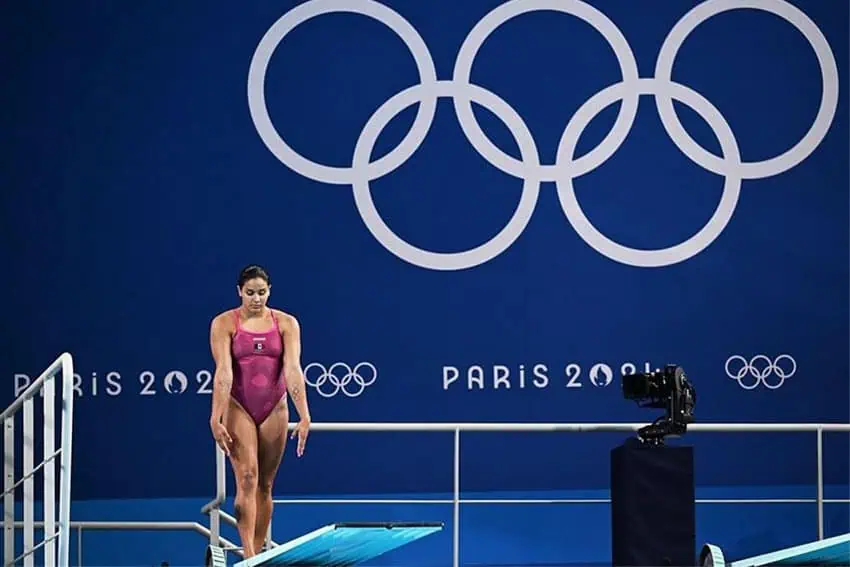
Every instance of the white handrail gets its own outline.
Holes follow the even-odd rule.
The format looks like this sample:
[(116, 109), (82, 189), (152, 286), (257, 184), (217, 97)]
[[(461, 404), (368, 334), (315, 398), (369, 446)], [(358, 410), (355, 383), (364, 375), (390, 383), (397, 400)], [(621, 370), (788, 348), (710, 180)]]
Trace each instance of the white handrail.
[[(22, 558), (26, 567), (32, 567), (34, 563), (33, 552), (44, 547), (44, 566), (68, 567), (70, 559), (70, 518), (74, 390), (72, 355), (66, 352), (61, 355), (43, 371), (39, 377), (0, 414), (0, 420), (4, 425), (4, 538), (4, 565), (12, 565)], [(43, 468), (44, 496), (44, 538), (40, 544), (34, 544), (34, 474)], [(43, 399), (43, 460), (34, 466), (34, 399), (40, 391)], [(23, 502), (24, 554), (15, 557), (15, 524), (14, 491), (23, 482)], [(23, 407), (23, 477), (15, 482), (15, 416)], [(62, 374), (62, 403), (60, 448), (55, 450), (55, 378)], [(55, 507), (55, 460), (58, 455), (60, 463), (59, 516), (57, 523)], [(58, 541), (58, 563), (56, 555)]]
[[(453, 547), (454, 565), (459, 565), (459, 533), (458, 512), (460, 504), (501, 504), (505, 503), (562, 504), (595, 502), (602, 503), (611, 499), (539, 499), (481, 500), (460, 498), (459, 481), (459, 463), (460, 433), (465, 431), (502, 432), (590, 432), (596, 431), (633, 432), (649, 424), (645, 423), (407, 423), (403, 422), (371, 423), (326, 422), (311, 424), (311, 431), (410, 431), (417, 432), (438, 431), (454, 433), (454, 498), (442, 500), (396, 499), (357, 500), (334, 499), (274, 500), (275, 504), (284, 503), (320, 504), (325, 503), (440, 503), (454, 505)], [(740, 503), (800, 503), (816, 501), (818, 505), (818, 538), (823, 539), (823, 505), (834, 503), (848, 504), (848, 499), (823, 499), (822, 436), (824, 432), (850, 432), (850, 424), (840, 423), (701, 423), (688, 426), (688, 432), (817, 432), (818, 486), (817, 498), (759, 499), (701, 499), (697, 503), (725, 504)], [(225, 457), (217, 447), (216, 470), (217, 497), (201, 509), (211, 517), (210, 529), (195, 522), (68, 522), (62, 536), (68, 537), (69, 528), (114, 530), (190, 530), (209, 538), (210, 542), (240, 553), (235, 544), (220, 536), (218, 517), (236, 526), (236, 519), (219, 508), (226, 495)], [(25, 393), (0, 415), (4, 419), (9, 418), (23, 403), (26, 415), (26, 404), (22, 398), (29, 396), (30, 403), (38, 388), (37, 384), (47, 380), (54, 363)], [(0, 522), (7, 534), (16, 528), (30, 529), (30, 522)], [(289, 425), (289, 429), (294, 429), (295, 423)]]
[[(623, 423), (619, 422), (579, 423), (554, 422), (548, 423), (472, 422), (449, 423), (437, 422), (418, 423), (414, 422), (324, 422), (311, 424), (310, 431), (375, 432), (407, 431), (412, 432), (478, 432), (633, 432), (650, 424), (648, 423)], [(850, 424), (840, 423), (694, 423), (687, 426), (687, 433), (698, 432), (810, 432), (823, 431), (850, 432)], [(289, 429), (294, 430), (298, 423), (289, 423)]]
[[(348, 422), (311, 423), (311, 431), (367, 432), (454, 432), (454, 444), (453, 519), (453, 566), (459, 567), (459, 506), (467, 501), (460, 498), (460, 432), (635, 432), (650, 423), (508, 423), (500, 422), (486, 423), (423, 423), (401, 422), (368, 423)], [(823, 508), (825, 501), (823, 497), (823, 450), (822, 437), (824, 432), (850, 432), (850, 423), (696, 423), (688, 425), (687, 433), (714, 432), (815, 432), (817, 437), (817, 527), (819, 539), (823, 539)], [(219, 509), (226, 496), (225, 455), (216, 445), (216, 497), (202, 507), (202, 513), (210, 515), (210, 543), (217, 546), (219, 540), (220, 518), (235, 523), (233, 518)], [(289, 423), (289, 430), (294, 429), (297, 424)], [(315, 499), (309, 503), (317, 503)]]

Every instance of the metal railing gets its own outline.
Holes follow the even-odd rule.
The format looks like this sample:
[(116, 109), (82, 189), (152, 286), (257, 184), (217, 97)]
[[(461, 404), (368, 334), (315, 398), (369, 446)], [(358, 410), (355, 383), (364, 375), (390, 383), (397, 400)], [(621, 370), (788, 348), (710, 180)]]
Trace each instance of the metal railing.
[[(332, 498), (274, 499), (274, 504), (428, 504), (451, 505), (453, 509), (453, 566), (459, 567), (460, 534), (459, 515), (461, 505), (514, 504), (539, 504), (610, 503), (610, 498), (578, 499), (468, 499), (460, 497), (460, 438), (462, 432), (635, 432), (647, 423), (314, 423), (310, 431), (365, 432), (445, 432), (454, 434), (453, 499), (336, 499)], [(216, 447), (216, 497), (202, 508), (202, 512), (210, 516), (210, 528), (196, 522), (152, 521), (71, 521), (66, 526), (77, 531), (77, 565), (83, 565), (82, 532), (88, 530), (190, 531), (209, 539), (209, 542), (241, 555), (241, 548), (220, 535), (221, 520), (236, 528), (236, 519), (220, 508), (226, 497), (226, 481), (225, 454)], [(850, 424), (758, 424), (718, 423), (714, 424), (694, 424), (689, 426), (688, 433), (711, 432), (812, 432), (816, 434), (817, 460), (817, 498), (696, 499), (697, 504), (770, 504), (817, 503), (818, 539), (824, 539), (823, 506), (832, 503), (850, 504), (850, 499), (825, 499), (823, 492), (823, 432), (850, 432)], [(26, 528), (26, 522), (11, 522), (3, 521), (2, 525), (7, 536), (14, 529)], [(35, 522), (33, 526), (42, 526), (43, 522)], [(297, 424), (290, 424), (291, 430)]]
[[(198, 522), (164, 521), (70, 521), (70, 529), (77, 531), (77, 567), (83, 567), (83, 554), (82, 533), (84, 529), (91, 530), (111, 531), (116, 530), (122, 531), (126, 530), (141, 531), (190, 531), (195, 532), (205, 537), (210, 537), (210, 530)], [(237, 545), (224, 538), (220, 538), (225, 549), (236, 549)], [(17, 521), (13, 523), (16, 530), (23, 528), (23, 522)], [(43, 527), (44, 522), (35, 522), (35, 527)]]
[[(4, 518), (3, 522), (4, 542), (4, 565), (14, 565), (23, 558), (24, 567), (34, 566), (34, 553), (43, 547), (44, 566), (69, 567), (71, 484), (74, 392), (73, 359), (69, 353), (63, 353), (41, 373), (39, 377), (0, 414), (4, 429)], [(38, 544), (34, 543), (35, 524), (34, 519), (34, 474), (43, 469), (43, 521), (44, 539)], [(34, 465), (34, 397), (40, 393), (42, 397), (43, 417), (43, 461)], [(23, 483), (23, 520), (20, 524), (23, 529), (23, 554), (15, 557), (15, 491)], [(23, 407), (23, 469), (21, 479), (15, 480), (15, 417)], [(61, 375), (62, 401), (60, 447), (55, 449), (55, 379)], [(59, 510), (57, 522), (55, 504), (55, 460), (58, 456), (60, 464)], [(58, 563), (56, 545), (58, 540)]]
[[(453, 567), (459, 567), (460, 532), (459, 513), (461, 504), (556, 504), (579, 503), (609, 503), (609, 499), (461, 499), (460, 494), (460, 432), (635, 432), (647, 423), (317, 423), (311, 425), (311, 431), (363, 432), (451, 432), (454, 436), (453, 496), (451, 500), (437, 499), (274, 499), (274, 504), (451, 504), (453, 508)], [(850, 424), (778, 423), (700, 423), (688, 425), (688, 433), (713, 432), (816, 432), (817, 475), (816, 479), (817, 491), (815, 499), (698, 499), (696, 503), (723, 504), (760, 503), (817, 503), (817, 539), (824, 538), (824, 503), (850, 503), (850, 499), (825, 499), (823, 491), (823, 432), (850, 432)], [(224, 520), (235, 527), (236, 519), (219, 508), (226, 498), (225, 454), (216, 446), (216, 497), (201, 508), (210, 518), (210, 544), (220, 545), (220, 521)], [(289, 425), (290, 430), (296, 427), (294, 423)]]

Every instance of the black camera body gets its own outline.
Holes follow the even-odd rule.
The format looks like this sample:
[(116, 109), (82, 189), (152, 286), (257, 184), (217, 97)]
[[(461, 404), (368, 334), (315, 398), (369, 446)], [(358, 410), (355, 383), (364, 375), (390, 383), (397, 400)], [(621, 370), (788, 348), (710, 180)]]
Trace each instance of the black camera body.
[(687, 431), (687, 424), (694, 421), (693, 411), (696, 403), (696, 392), (686, 375), (682, 367), (674, 364), (668, 364), (664, 368), (649, 372), (638, 372), (622, 375), (622, 390), (625, 398), (636, 401), (640, 407), (665, 409), (667, 414), (657, 419), (653, 423), (638, 430), (638, 437), (642, 442), (655, 445), (662, 445), (666, 437), (682, 435)]

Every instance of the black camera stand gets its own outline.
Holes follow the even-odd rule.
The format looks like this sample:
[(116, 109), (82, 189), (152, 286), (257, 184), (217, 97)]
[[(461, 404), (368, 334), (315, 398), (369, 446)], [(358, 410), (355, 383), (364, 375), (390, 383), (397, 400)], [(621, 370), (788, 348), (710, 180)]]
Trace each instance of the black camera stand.
[(611, 470), (612, 563), (614, 567), (626, 566), (630, 567), (671, 565), (676, 566), (696, 565), (695, 491), (694, 478), (693, 448), (689, 446), (673, 446), (641, 442), (633, 437), (611, 451)]

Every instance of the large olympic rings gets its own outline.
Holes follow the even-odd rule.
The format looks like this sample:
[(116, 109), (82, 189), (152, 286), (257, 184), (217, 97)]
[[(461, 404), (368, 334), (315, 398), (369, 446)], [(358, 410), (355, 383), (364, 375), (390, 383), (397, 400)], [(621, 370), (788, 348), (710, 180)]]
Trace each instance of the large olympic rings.
[[(689, 259), (708, 247), (723, 231), (735, 211), (742, 179), (758, 179), (786, 172), (808, 157), (823, 140), (835, 116), (838, 98), (838, 72), (833, 53), (824, 35), (805, 13), (784, 0), (708, 0), (691, 9), (674, 26), (660, 49), (653, 78), (641, 78), (630, 46), (616, 25), (602, 12), (579, 0), (510, 0), (488, 13), (474, 26), (460, 48), (451, 80), (439, 80), (428, 47), (415, 28), (398, 13), (374, 0), (310, 0), (285, 13), (263, 36), (251, 61), (248, 78), (248, 104), (256, 128), (265, 145), (281, 162), (305, 177), (325, 183), (352, 185), (359, 213), (370, 232), (389, 251), (413, 265), (436, 270), (461, 270), (487, 262), (505, 250), (518, 238), (529, 221), (537, 201), (540, 182), (556, 182), (563, 213), (586, 244), (615, 261), (639, 267), (666, 266)], [(283, 38), (297, 26), (313, 17), (334, 12), (351, 12), (377, 19), (395, 32), (410, 49), (421, 81), (390, 98), (368, 119), (354, 147), (351, 167), (332, 167), (302, 157), (283, 140), (272, 123), (265, 101), (265, 76), (272, 55)], [(807, 133), (792, 147), (780, 155), (760, 161), (743, 161), (732, 129), (720, 112), (698, 92), (671, 79), (676, 55), (689, 34), (702, 23), (719, 13), (742, 8), (764, 10), (782, 18), (797, 28), (812, 46), (821, 69), (822, 95), (816, 118)], [(454, 253), (438, 253), (418, 248), (400, 238), (382, 220), (371, 198), (369, 182), (398, 169), (418, 148), (429, 131), (439, 97), (451, 97), (462, 129), (472, 146), (493, 166), (523, 181), (522, 196), (509, 222), (489, 241), (473, 249)], [(693, 237), (665, 249), (647, 250), (631, 248), (615, 242), (598, 231), (585, 216), (575, 196), (573, 180), (599, 167), (618, 150), (634, 123), (641, 94), (653, 97), (665, 130), (679, 149), (696, 164), (725, 178), (723, 195), (710, 220)], [(471, 69), (479, 49), (494, 30), (514, 17), (537, 10), (551, 10), (576, 16), (597, 30), (610, 45), (618, 61), (622, 80), (591, 96), (570, 119), (562, 135), (554, 164), (541, 164), (536, 144), (524, 120), (499, 96), (470, 82)], [(369, 162), (373, 146), (383, 128), (401, 111), (417, 102), (419, 106), (413, 126), (398, 146), (377, 161)], [(674, 98), (695, 110), (710, 125), (721, 146), (723, 156), (716, 156), (697, 144), (683, 128), (673, 105)], [(616, 101), (623, 101), (613, 128), (597, 147), (577, 159), (573, 154), (580, 135), (596, 114)], [(472, 111), (471, 102), (483, 105), (506, 125), (521, 149), (519, 161), (496, 147), (483, 132)]]

